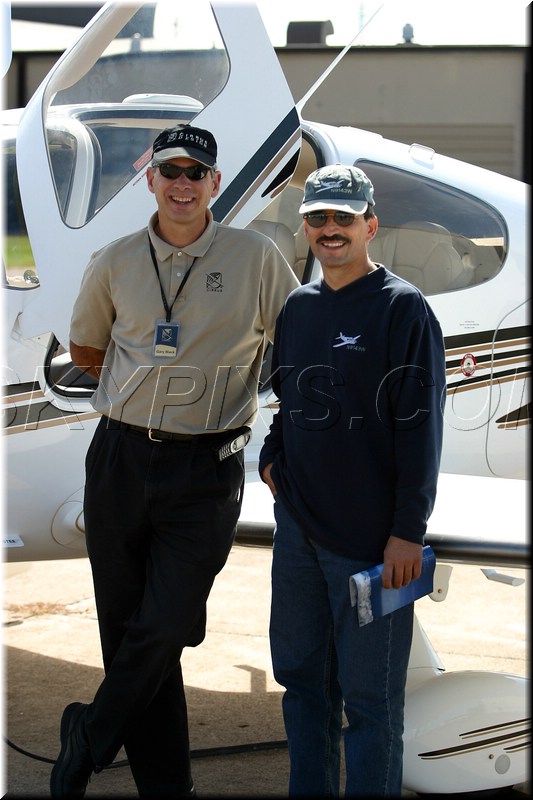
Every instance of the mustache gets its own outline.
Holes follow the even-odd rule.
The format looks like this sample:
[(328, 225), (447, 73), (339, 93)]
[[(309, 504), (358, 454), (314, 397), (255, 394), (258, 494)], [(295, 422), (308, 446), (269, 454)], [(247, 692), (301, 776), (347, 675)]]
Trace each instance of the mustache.
[(324, 235), (320, 236), (317, 240), (317, 244), (324, 242), (337, 242), (335, 241), (341, 242), (350, 243), (350, 239), (339, 234), (335, 234), (330, 236)]

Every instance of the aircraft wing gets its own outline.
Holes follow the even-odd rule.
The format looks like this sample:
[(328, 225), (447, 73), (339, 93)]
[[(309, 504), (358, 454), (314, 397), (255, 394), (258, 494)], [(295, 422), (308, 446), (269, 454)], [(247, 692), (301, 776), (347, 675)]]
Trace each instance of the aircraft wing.
[(529, 481), (516, 479), (441, 473), (439, 479), (435, 508), (428, 522), (426, 539), (441, 559), (453, 562), (524, 567), (529, 566), (528, 519), (529, 491)]
[[(520, 480), (440, 473), (435, 508), (429, 520), (425, 541), (432, 546), (439, 561), (497, 566), (529, 567), (529, 549), (527, 531), (529, 481)], [(238, 526), (237, 543), (272, 546), (274, 528), (273, 503), (269, 488), (258, 478), (247, 472), (242, 512)]]

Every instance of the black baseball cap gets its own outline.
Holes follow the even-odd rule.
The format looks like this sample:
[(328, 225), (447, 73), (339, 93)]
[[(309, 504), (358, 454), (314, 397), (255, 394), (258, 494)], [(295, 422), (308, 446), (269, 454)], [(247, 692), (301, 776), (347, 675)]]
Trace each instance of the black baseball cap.
[(152, 159), (157, 162), (163, 162), (179, 157), (187, 157), (195, 160), (211, 168), (216, 167), (217, 151), (217, 144), (213, 135), (207, 130), (191, 126), (181, 126), (165, 129), (158, 135), (153, 144)]

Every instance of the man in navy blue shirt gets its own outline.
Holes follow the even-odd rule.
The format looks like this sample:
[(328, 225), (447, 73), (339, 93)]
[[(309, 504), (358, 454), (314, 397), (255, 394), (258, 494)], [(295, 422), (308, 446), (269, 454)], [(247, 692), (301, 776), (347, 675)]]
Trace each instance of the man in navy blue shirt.
[(276, 529), (273, 554), (270, 638), (275, 679), (285, 687), (283, 710), (291, 763), (289, 795), (339, 795), (342, 710), (349, 722), (345, 731), (346, 796), (400, 796), (402, 784), (403, 734), (405, 687), (413, 625), (413, 603), (360, 628), (350, 601), (349, 575), (384, 561), (382, 581), (385, 588), (406, 586), (420, 575), (424, 534), (434, 504), (442, 443), (445, 362), (443, 340), (439, 322), (420, 291), (368, 257), (368, 244), (377, 231), (373, 186), (365, 173), (355, 167), (336, 164), (318, 169), (307, 178), (302, 207), (305, 234), (313, 253), (322, 265), (323, 278), (292, 291), (278, 319), (273, 354), (273, 387), (281, 403), (260, 455), (260, 473), (275, 497)]

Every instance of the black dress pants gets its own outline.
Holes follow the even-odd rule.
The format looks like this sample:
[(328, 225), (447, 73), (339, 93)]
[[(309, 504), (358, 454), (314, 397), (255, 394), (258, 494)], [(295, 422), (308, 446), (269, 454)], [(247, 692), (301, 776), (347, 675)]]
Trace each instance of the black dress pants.
[(190, 441), (154, 442), (140, 432), (110, 427), (104, 416), (96, 431), (86, 457), (85, 522), (88, 551), (92, 569), (105, 673), (104, 678), (87, 712), (87, 732), (94, 762), (102, 767), (111, 763), (123, 744), (141, 798), (170, 798), (187, 791), (191, 784), (187, 710), (180, 660), (183, 647), (199, 645), (205, 636), (206, 602), (216, 574), (223, 568), (232, 545), (241, 505), (244, 475), (242, 450), (220, 462), (216, 451), (226, 436), (206, 434)]

